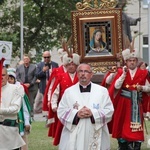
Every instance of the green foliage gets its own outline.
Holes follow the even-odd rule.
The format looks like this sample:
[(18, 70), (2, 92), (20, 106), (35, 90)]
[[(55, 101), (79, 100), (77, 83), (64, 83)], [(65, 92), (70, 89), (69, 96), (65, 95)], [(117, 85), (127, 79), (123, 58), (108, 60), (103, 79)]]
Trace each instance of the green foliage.
[(1, 6), (4, 2), (4, 0), (0, 0), (0, 4)]
[[(24, 3), (24, 53), (29, 53), (30, 49), (35, 48), (38, 53), (40, 53), (44, 50), (49, 50), (53, 47), (56, 46), (60, 46), (60, 40), (61, 36), (68, 37), (66, 38), (70, 37), (71, 33), (71, 11), (76, 9), (75, 5), (77, 2), (77, 0), (60, 0), (62, 1), (54, 0), (25, 0)], [(20, 0), (5, 0), (5, 2), (1, 5), (0, 6), (0, 10), (3, 10), (3, 14), (0, 18), (1, 19), (0, 24), (0, 40), (11, 41), (13, 42), (13, 55), (20, 55), (20, 51), (19, 53), (20, 47)]]

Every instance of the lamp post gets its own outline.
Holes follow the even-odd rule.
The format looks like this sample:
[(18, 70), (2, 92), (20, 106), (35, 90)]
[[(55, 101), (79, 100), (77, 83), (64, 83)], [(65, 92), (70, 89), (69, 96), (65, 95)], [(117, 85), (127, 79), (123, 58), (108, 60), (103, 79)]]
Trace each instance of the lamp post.
[(23, 0), (20, 0), (20, 47), (21, 57), (20, 55), (22, 61), (23, 59)]

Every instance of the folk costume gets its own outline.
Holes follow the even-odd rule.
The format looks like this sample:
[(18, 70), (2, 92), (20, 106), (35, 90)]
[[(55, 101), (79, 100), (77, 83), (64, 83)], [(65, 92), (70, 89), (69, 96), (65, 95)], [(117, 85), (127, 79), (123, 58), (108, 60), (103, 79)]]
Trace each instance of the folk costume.
[[(23, 139), (26, 144), (27, 145), (25, 145), (20, 149), (27, 150), (28, 150), (28, 146), (27, 135), (30, 131), (31, 130), (27, 131), (26, 132), (26, 127), (28, 126), (30, 127), (31, 122), (31, 118), (30, 113), (31, 115), (31, 109), (29, 99), (27, 95), (28, 93), (28, 89), (24, 84), (20, 84), (20, 82), (16, 81), (16, 70), (13, 69), (15, 68), (11, 68), (7, 69), (7, 72), (9, 76), (10, 77), (12, 78), (13, 76), (14, 82), (12, 80), (11, 84), (14, 84), (18, 86), (18, 90), (20, 87), (22, 90), (22, 86), (24, 88), (24, 92), (25, 92), (23, 96), (22, 97), (22, 104), (19, 112), (18, 113), (18, 118), (19, 128), (19, 132)], [(8, 82), (10, 82), (9, 80)]]
[[(43, 112), (44, 116), (47, 116), (48, 114), (49, 109), (48, 105), (48, 101), (50, 100), (50, 94), (48, 92), (50, 93), (51, 92), (51, 89), (53, 84), (58, 76), (61, 75), (61, 74), (66, 72), (66, 69), (64, 65), (59, 66), (61, 67), (55, 68), (53, 69), (49, 78), (46, 88), (43, 99), (42, 110), (42, 114)], [(59, 50), (58, 48), (58, 53), (61, 60), (62, 60), (63, 56), (67, 53), (64, 49), (60, 48)], [(51, 84), (51, 88), (50, 86)], [(49, 95), (49, 96), (48, 98), (48, 95)]]
[[(53, 143), (54, 145), (58, 145), (59, 143), (61, 133), (63, 126), (59, 120), (58, 119), (56, 111), (55, 113), (51, 111), (52, 109), (53, 108), (58, 106), (56, 105), (58, 105), (63, 94), (66, 89), (71, 86), (78, 82), (77, 74), (75, 72), (74, 77), (73, 81), (72, 81), (70, 76), (69, 73), (63, 73), (65, 74), (60, 74), (62, 75), (58, 77), (60, 77), (56, 82), (57, 87), (54, 92), (55, 94), (56, 95), (52, 94), (51, 105), (51, 109), (49, 110), (49, 114), (48, 123), (53, 123), (50, 125), (49, 136), (51, 136), (51, 128), (54, 126), (52, 133), (52, 137), (54, 137), (54, 141)], [(54, 98), (54, 96), (58, 97), (58, 99)], [(58, 86), (57, 84), (58, 82)]]
[[(107, 89), (103, 87), (93, 83), (91, 83), (91, 87), (90, 92), (81, 92), (79, 83), (78, 83), (73, 86), (65, 90), (64, 94), (59, 104), (58, 111), (57, 110), (58, 117), (64, 126), (62, 133), (60, 142), (59, 146), (59, 150), (91, 150), (95, 149), (104, 150), (109, 150), (111, 145), (107, 144), (110, 142), (109, 132), (108, 131), (107, 124), (111, 119), (113, 112), (113, 106), (108, 93)], [(85, 106), (92, 110), (93, 117), (89, 118), (79, 119), (77, 123), (75, 125), (74, 122), (74, 118), (75, 118), (78, 111)]]
[[(76, 72), (72, 74), (69, 73), (69, 72), (65, 72), (67, 73), (59, 74), (56, 79), (54, 83), (52, 83), (52, 87), (50, 84), (48, 95), (48, 100), (50, 101), (50, 105), (48, 119), (48, 126), (50, 126), (49, 130), (48, 135), (49, 136), (54, 138), (53, 145), (58, 145), (60, 140), (60, 137), (63, 126), (59, 120), (58, 121), (57, 113), (55, 112), (53, 112), (53, 108), (57, 108), (63, 94), (66, 89), (71, 86), (77, 83), (78, 81), (77, 75)], [(72, 56), (70, 56), (67, 54), (66, 53), (63, 57), (63, 64), (64, 66), (70, 63), (74, 63), (75, 65), (79, 65), (80, 61), (80, 58), (78, 54), (73, 53)]]
[(110, 75), (112, 73), (108, 72), (107, 72), (104, 77), (100, 85), (107, 88), (108, 86), (106, 80)]
[[(142, 127), (143, 117), (143, 113), (142, 102), (143, 104), (142, 97), (142, 93), (137, 93), (136, 88), (136, 86), (137, 84), (142, 85), (144, 86), (147, 78), (147, 71), (145, 70), (136, 69), (135, 71), (134, 69), (135, 75), (132, 80), (132, 77), (131, 79), (130, 70), (127, 74), (125, 79), (123, 83), (120, 91), (118, 92), (117, 97), (115, 100), (118, 98), (118, 101), (117, 106), (115, 112), (114, 116), (115, 116), (114, 120), (115, 120), (114, 124), (113, 133), (113, 137), (118, 138), (116, 137), (121, 137), (128, 140), (129, 141), (135, 141), (137, 140), (144, 141), (144, 136)], [(137, 116), (132, 116), (135, 110), (134, 109), (135, 106), (137, 110)], [(138, 96), (138, 99), (133, 99), (137, 97), (131, 97), (130, 94), (135, 94), (135, 96)], [(134, 130), (134, 125), (136, 128), (136, 123), (139, 123), (139, 129), (137, 126), (137, 130), (135, 127), (135, 133)], [(134, 106), (134, 102), (135, 104), (137, 101), (138, 105)], [(131, 120), (131, 117), (133, 117), (133, 120)], [(120, 130), (122, 130), (122, 132), (118, 131)], [(135, 125), (134, 123), (135, 121)]]
[(103, 86), (107, 88), (108, 90), (109, 88), (109, 87), (113, 81), (115, 77), (116, 73), (118, 69), (117, 66), (112, 66), (114, 67), (110, 68), (104, 77), (102, 81), (101, 86)]
[(24, 94), (22, 102), (22, 105), (20, 110), (18, 114), (19, 120), (19, 128), (20, 134), (22, 137), (25, 133), (24, 134), (25, 130), (25, 126), (27, 125), (31, 125), (31, 116), (30, 115), (31, 109), (28, 97), (26, 94)]
[[(65, 68), (62, 64), (60, 67), (56, 68), (54, 68), (52, 72), (47, 85), (46, 88), (44, 95), (43, 102), (42, 112), (44, 115), (48, 115), (49, 108), (48, 107), (48, 102), (50, 99), (50, 94), (48, 96), (48, 91), (50, 93), (51, 91), (52, 86), (54, 82), (55, 82), (57, 77), (61, 75), (61, 74), (66, 72)], [(51, 84), (51, 88), (50, 86)]]
[[(126, 150), (127, 146), (128, 145), (128, 150), (130, 148), (135, 148), (136, 150), (140, 150), (140, 145), (142, 144), (138, 141), (144, 141), (143, 119), (143, 101), (147, 99), (144, 98), (146, 93), (143, 92), (147, 92), (150, 90), (148, 86), (144, 86), (147, 84), (148, 74), (147, 70), (142, 70), (136, 67), (136, 68), (132, 70), (128, 68), (128, 71), (125, 75), (123, 70), (118, 72), (117, 76), (116, 74), (116, 79), (113, 85), (117, 90), (118, 88), (117, 94), (114, 99), (115, 106), (115, 110), (113, 119), (112, 136), (113, 138), (117, 138), (119, 142), (120, 148)], [(131, 52), (128, 48), (122, 52), (125, 61), (131, 58), (137, 58), (138, 56), (137, 52), (135, 51)], [(137, 85), (141, 85), (143, 87), (143, 91), (142, 92), (137, 90)], [(125, 143), (127, 143), (127, 145), (126, 146)]]
[[(4, 150), (8, 150), (15, 149), (21, 147), (25, 144), (19, 133), (18, 125), (17, 120), (17, 115), (21, 107), (22, 102), (22, 98), (24, 94), (24, 89), (15, 85), (7, 83), (6, 85), (2, 87), (2, 97), (1, 99), (2, 101), (0, 109), (0, 145), (0, 149)], [(9, 93), (9, 97), (8, 95)]]
[(18, 111), (19, 127), (19, 132), (21, 136), (24, 136), (25, 132), (25, 127), (26, 125), (30, 125), (31, 123), (31, 115), (30, 117), (31, 112), (31, 108), (28, 96), (28, 88), (23, 84), (19, 84), (21, 83), (17, 81), (16, 78), (16, 70), (13, 69), (15, 68), (11, 68), (7, 69), (7, 71), (9, 76), (14, 78), (14, 83), (12, 83), (18, 86), (18, 89), (23, 87), (24, 91), (24, 95), (22, 97), (22, 103), (19, 113)]

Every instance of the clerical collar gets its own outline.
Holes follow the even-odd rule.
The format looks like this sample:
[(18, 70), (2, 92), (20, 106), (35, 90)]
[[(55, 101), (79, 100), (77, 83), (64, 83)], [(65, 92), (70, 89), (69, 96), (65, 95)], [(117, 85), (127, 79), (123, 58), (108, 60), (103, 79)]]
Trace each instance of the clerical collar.
[(80, 89), (80, 92), (90, 92), (91, 90), (91, 82), (89, 85), (85, 86), (79, 85)]

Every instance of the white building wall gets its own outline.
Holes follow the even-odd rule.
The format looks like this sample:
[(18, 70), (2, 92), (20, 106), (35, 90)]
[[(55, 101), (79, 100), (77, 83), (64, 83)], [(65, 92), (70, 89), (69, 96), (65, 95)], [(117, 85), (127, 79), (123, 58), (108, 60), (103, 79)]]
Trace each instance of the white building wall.
[[(143, 57), (143, 36), (148, 35), (148, 8), (144, 8), (147, 6), (145, 5), (144, 5), (147, 0), (136, 0), (131, 0), (130, 4), (127, 5), (126, 9), (126, 13), (130, 16), (134, 18), (138, 18), (139, 17), (141, 18), (141, 22), (138, 22), (137, 26), (131, 26), (132, 36), (134, 36), (134, 32), (138, 31), (139, 32), (142, 34), (138, 36), (135, 40), (135, 49), (136, 47), (139, 51), (139, 54), (142, 59)], [(140, 5), (139, 1), (142, 3)]]

